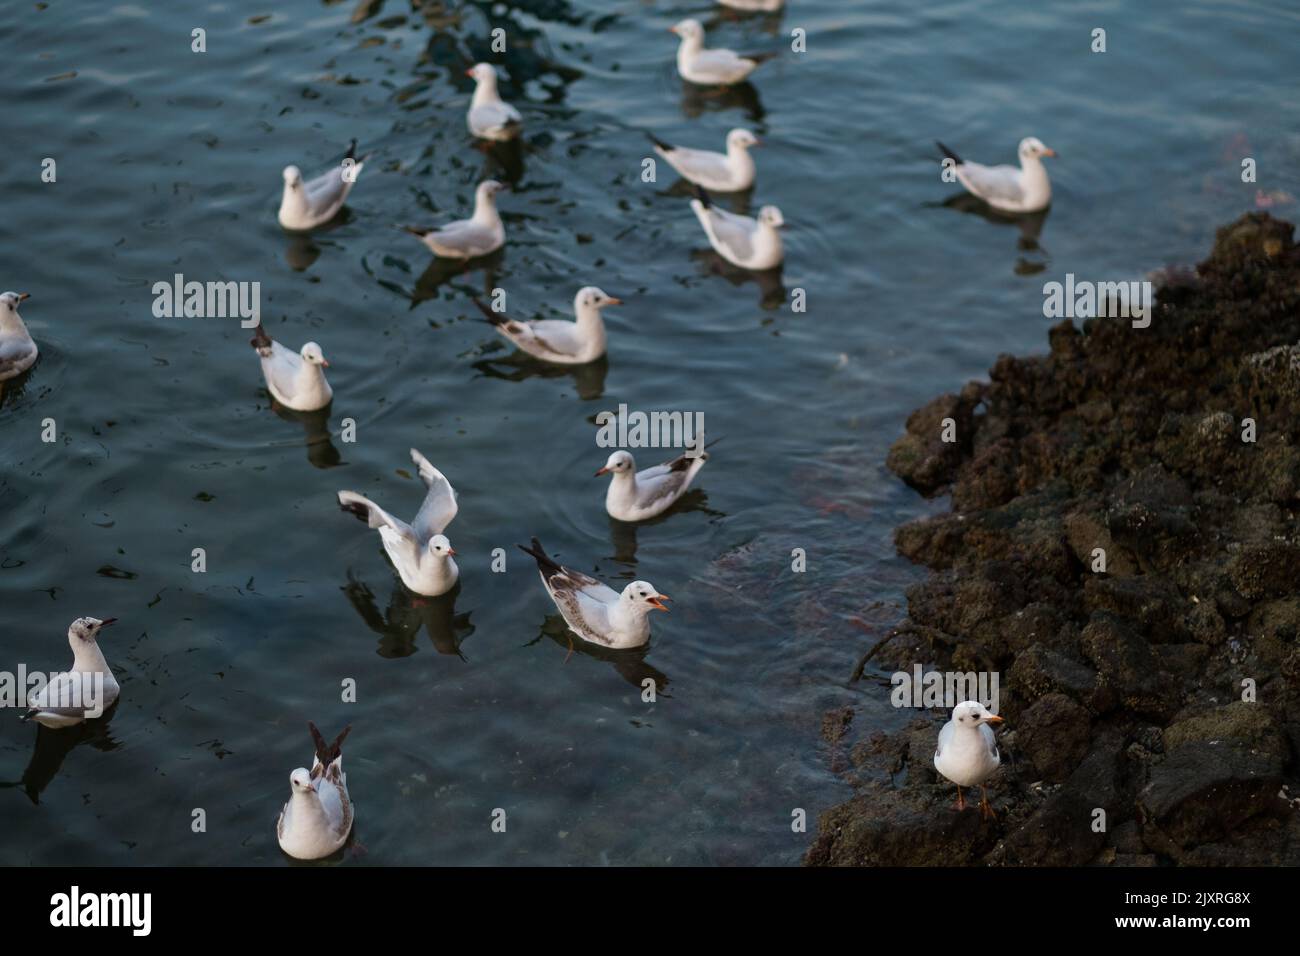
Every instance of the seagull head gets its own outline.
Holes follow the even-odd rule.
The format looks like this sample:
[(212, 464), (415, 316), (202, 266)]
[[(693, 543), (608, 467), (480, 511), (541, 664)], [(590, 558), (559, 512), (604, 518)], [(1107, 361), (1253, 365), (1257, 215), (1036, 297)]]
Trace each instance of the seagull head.
[(81, 641), (87, 643), (94, 643), (101, 629), (116, 622), (116, 618), (100, 619), (89, 617), (82, 617), (73, 621), (69, 628), (68, 635), (71, 642)]
[(621, 299), (609, 295), (599, 288), (594, 286), (587, 286), (582, 288), (576, 293), (574, 302), (575, 312), (592, 308), (599, 309), (609, 306), (624, 304)]
[(283, 174), (284, 181), (287, 188), (296, 189), (302, 185), (302, 174), (298, 167), (292, 165), (284, 167)]
[(1046, 146), (1042, 141), (1035, 137), (1027, 137), (1020, 142), (1018, 149), (1018, 155), (1023, 160), (1028, 158), (1057, 157), (1056, 151)]
[(480, 61), (465, 71), (465, 75), (473, 79), (479, 84), (490, 83), (494, 85), (497, 78), (497, 74), (495, 68), (490, 64)]
[(636, 466), (633, 457), (628, 451), (619, 450), (612, 453), (604, 466), (594, 473), (596, 477), (611, 473), (615, 474), (632, 472)]
[(329, 368), (330, 364), (323, 354), (321, 347), (316, 342), (308, 342), (302, 348), (300, 354), (303, 360), (308, 363)]
[(657, 592), (653, 585), (645, 581), (634, 581), (625, 587), (621, 595), (621, 600), (628, 603), (636, 610), (643, 614), (647, 613), (652, 610), (668, 611), (670, 609), (661, 602), (671, 600), (668, 596)]
[(727, 136), (726, 141), (728, 149), (747, 149), (751, 147), (760, 146), (761, 142), (753, 133), (746, 129), (741, 128), (737, 128), (730, 131)]
[(780, 228), (785, 225), (785, 221), (778, 207), (771, 205), (766, 205), (759, 210), (758, 223), (775, 228)]
[(952, 719), (958, 726), (974, 728), (981, 724), (996, 723), (1001, 723), (1004, 719), (993, 714), (977, 701), (966, 701), (957, 705), (952, 712)]
[(310, 772), (304, 768), (298, 768), (293, 771), (290, 776), (291, 788), (294, 793), (306, 793), (314, 791), (315, 787)]
[(30, 297), (30, 293), (18, 293), (10, 291), (0, 294), (0, 307), (4, 308), (7, 312), (17, 315), (20, 303)]
[(443, 558), (453, 556), (457, 554), (448, 538), (444, 535), (440, 534), (435, 534), (429, 540), (427, 544), (427, 550), (430, 555)]
[(669, 31), (677, 35), (684, 40), (702, 40), (704, 35), (704, 28), (698, 20), (691, 18), (686, 18), (669, 28)]
[(490, 201), (500, 192), (509, 188), (500, 182), (495, 180), (485, 180), (477, 186), (476, 195), (476, 200), (481, 201)]

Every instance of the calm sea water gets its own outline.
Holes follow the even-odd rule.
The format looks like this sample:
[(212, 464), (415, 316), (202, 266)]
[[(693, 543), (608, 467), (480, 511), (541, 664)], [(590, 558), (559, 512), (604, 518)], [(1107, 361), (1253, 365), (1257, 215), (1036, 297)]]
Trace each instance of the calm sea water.
[[(984, 372), (999, 352), (1043, 350), (1042, 283), (1053, 278), (1122, 279), (1204, 255), (1216, 227), (1264, 199), (1291, 216), (1300, 190), (1300, 102), (1294, 92), (1295, 7), (1280, 3), (902, 3), (794, 0), (782, 16), (722, 16), (705, 3), (622, 2), (444, 3), (110, 3), (4, 5), (4, 287), (33, 293), (23, 312), (43, 351), (39, 366), (0, 403), (0, 670), (65, 668), (67, 623), (82, 614), (122, 619), (103, 641), (124, 693), (110, 720), (59, 734), (0, 719), (0, 863), (285, 864), (273, 832), (290, 771), (310, 759), (309, 718), (330, 734), (352, 723), (346, 756), (361, 846), (347, 864), (795, 864), (812, 836), (791, 831), (792, 810), (816, 812), (848, 796), (819, 728), (827, 707), (854, 704), (856, 734), (900, 724), (883, 691), (845, 684), (868, 638), (850, 617), (884, 632), (919, 572), (893, 556), (892, 528), (933, 508), (883, 470), (884, 455), (913, 407)], [(718, 266), (671, 175), (643, 184), (644, 134), (711, 148), (739, 124), (765, 139), (751, 205), (778, 203), (789, 224), (781, 282), (757, 284)], [(605, 517), (593, 417), (616, 406), (703, 411), (710, 436), (725, 435), (686, 506), (653, 524), (628, 530)], [(330, 358), (336, 396), (328, 421), (282, 418), (269, 407), (255, 357), (235, 319), (155, 319), (151, 286), (181, 272), (189, 279), (259, 281), (268, 331), (294, 346), (315, 338)], [(531, 563), (512, 547), (534, 533), (570, 564), (615, 580), (645, 577), (675, 599), (644, 656), (569, 654)], [(464, 569), (456, 599), (413, 605), (384, 559), (376, 536), (335, 507), (334, 491), (354, 487), (409, 517), (423, 494), (406, 455), (418, 446), (460, 490), (461, 512), (450, 531)], [(467, 298), (500, 285), (518, 314), (565, 314), (576, 287), (591, 282), (629, 301), (609, 316), (609, 362), (575, 375), (513, 363)], [(1057, 148), (1051, 214), (1023, 229), (943, 204), (957, 189), (940, 182), (935, 137), (977, 160), (1010, 161), (1025, 134)], [(441, 270), (399, 225), (462, 216), (487, 173), (515, 181), (502, 200), (509, 246), (485, 271)], [(374, 154), (341, 222), (307, 240), (288, 238), (274, 222), (283, 165), (323, 170), (355, 137)], [(705, 19), (715, 44), (781, 52), (741, 95), (702, 96), (682, 90), (667, 27), (687, 14)], [(468, 62), (496, 61), (527, 124), (520, 151), (492, 156), (475, 148), (464, 129)], [(509, 52), (490, 53), (490, 28), (505, 28)], [(1240, 182), (1242, 157), (1257, 159), (1258, 184)], [(808, 572), (790, 573), (791, 549), (807, 549)], [(1107, 53), (1090, 52), (1092, 28), (1107, 29)], [(506, 574), (489, 570), (494, 547), (510, 555)], [(207, 30), (207, 53), (191, 53), (191, 30)], [(793, 28), (807, 30), (807, 53), (790, 52)], [(645, 676), (661, 687), (655, 704), (640, 699)], [(342, 418), (356, 420), (357, 442), (340, 441)], [(57, 160), (57, 183), (40, 181), (44, 158)], [(191, 550), (202, 547), (208, 571), (191, 572)], [(807, 312), (790, 310), (792, 290), (806, 290)], [(356, 681), (357, 702), (341, 703), (343, 680)], [(506, 810), (506, 833), (489, 828), (495, 809)], [(40, 441), (48, 417), (59, 440)]]

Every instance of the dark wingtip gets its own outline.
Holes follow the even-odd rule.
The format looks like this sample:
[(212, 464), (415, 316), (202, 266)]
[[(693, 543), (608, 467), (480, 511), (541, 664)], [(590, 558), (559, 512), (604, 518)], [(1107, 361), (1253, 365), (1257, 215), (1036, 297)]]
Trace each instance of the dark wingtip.
[(712, 201), (707, 192), (700, 186), (696, 183), (694, 190), (696, 196), (706, 209), (712, 207)]
[(656, 146), (666, 151), (671, 150), (675, 147), (658, 138), (647, 131), (646, 135), (649, 140)]
[(470, 296), (473, 302), (486, 318), (486, 321), (495, 326), (504, 325), (507, 320), (505, 316), (494, 311), (476, 296)]
[(936, 144), (943, 154), (948, 158), (952, 159), (956, 164), (961, 165), (963, 160), (953, 151), (947, 147), (942, 142), (935, 140)]
[(268, 336), (260, 323), (255, 328), (254, 337), (250, 340), (250, 344), (256, 349), (269, 348), (272, 344), (272, 339)]
[(350, 141), (350, 145), (347, 154), (347, 158), (356, 159), (357, 140), (354, 138)]
[(420, 228), (409, 226), (402, 226), (403, 231), (407, 232), (418, 237), (422, 238), (433, 230), (426, 228)]
[(309, 720), (308, 725), (314, 744), (316, 757), (323, 767), (326, 767), (341, 755), (341, 744), (352, 728), (350, 724), (345, 727), (332, 744), (327, 745), (323, 737), (314, 723)]

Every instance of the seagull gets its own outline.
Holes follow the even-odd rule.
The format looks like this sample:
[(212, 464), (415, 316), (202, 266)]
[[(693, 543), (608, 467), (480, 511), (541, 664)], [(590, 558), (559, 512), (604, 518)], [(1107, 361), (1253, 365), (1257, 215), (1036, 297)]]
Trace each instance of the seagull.
[(298, 167), (291, 164), (283, 169), (284, 187), (278, 218), (282, 227), (288, 230), (299, 231), (309, 230), (330, 221), (341, 209), (364, 165), (366, 157), (356, 160), (356, 139), (351, 142), (346, 158), (354, 162), (335, 166), (316, 178), (305, 182)]
[(542, 360), (559, 364), (584, 364), (600, 358), (606, 352), (606, 334), (601, 312), (603, 307), (623, 304), (621, 299), (610, 296), (596, 286), (585, 286), (577, 292), (574, 299), (575, 322), (559, 320), (517, 321), (493, 310), (475, 297), (474, 302), (500, 334), (526, 353)]
[(466, 75), (476, 81), (476, 86), (467, 115), (467, 124), (470, 131), (476, 137), (494, 141), (507, 141), (516, 137), (521, 129), (522, 117), (516, 108), (500, 99), (497, 88), (497, 73), (492, 65), (480, 62), (466, 71)]
[(30, 693), (28, 697), (28, 709), (22, 716), (23, 720), (33, 719), (44, 726), (57, 729), (81, 723), (86, 719), (100, 716), (116, 702), (120, 693), (120, 687), (97, 644), (98, 635), (101, 629), (116, 622), (115, 618), (102, 619), (82, 617), (73, 621), (68, 630), (68, 639), (74, 655), (73, 667), (68, 671), (57, 674), (43, 687)]
[(424, 501), (413, 522), (408, 524), (394, 517), (362, 495), (348, 490), (339, 491), (337, 496), (340, 506), (379, 530), (383, 546), (405, 585), (415, 593), (431, 597), (439, 596), (451, 590), (457, 582), (459, 571), (453, 556), (457, 553), (443, 532), (458, 513), (456, 494), (443, 474), (431, 465), (418, 450), (411, 449), (409, 454), (428, 490)]
[(995, 209), (1010, 213), (1036, 212), (1046, 208), (1051, 203), (1051, 185), (1041, 157), (1054, 157), (1058, 154), (1033, 136), (1020, 141), (1018, 151), (1021, 167), (1002, 165), (991, 167), (964, 161), (942, 143), (936, 143), (946, 157), (952, 160), (957, 179), (970, 193), (986, 202)]
[(530, 549), (518, 544), (520, 549), (536, 559), (544, 586), (571, 630), (585, 641), (611, 648), (632, 648), (645, 644), (651, 636), (648, 615), (651, 610), (669, 610), (662, 602), (669, 599), (644, 580), (629, 583), (620, 594), (591, 576), (563, 567), (548, 556), (537, 538), (533, 536)]
[(345, 844), (352, 829), (354, 814), (342, 765), (341, 745), (352, 727), (346, 726), (332, 744), (327, 745), (316, 726), (309, 722), (315, 753), (312, 769), (298, 768), (290, 776), (291, 796), (284, 806), (277, 822), (277, 837), (280, 848), (291, 857), (303, 860), (317, 860), (333, 854)]
[(716, 208), (705, 191), (697, 185), (696, 192), (697, 198), (691, 201), (691, 207), (709, 239), (711, 245), (716, 252), (729, 262), (742, 268), (758, 271), (770, 269), (780, 265), (784, 257), (782, 240), (778, 229), (784, 225), (782, 214), (776, 206), (766, 205), (761, 208), (757, 219), (732, 213)]
[(749, 189), (754, 183), (756, 171), (754, 162), (748, 151), (750, 147), (762, 145), (751, 131), (738, 128), (730, 131), (726, 138), (727, 152), (723, 153), (673, 146), (651, 136), (655, 151), (661, 156), (685, 179), (708, 190), (720, 192), (737, 192)]
[(980, 785), (982, 793), (980, 808), (981, 816), (992, 817), (994, 813), (988, 802), (984, 781), (999, 767), (1000, 757), (994, 733), (989, 724), (1002, 722), (1002, 718), (993, 714), (977, 701), (966, 701), (953, 708), (951, 719), (941, 729), (934, 757), (934, 766), (939, 773), (957, 785), (958, 795), (955, 810), (965, 810), (961, 787)]
[(259, 324), (255, 335), (251, 342), (261, 359), (262, 370), (267, 387), (274, 399), (287, 408), (299, 411), (314, 411), (328, 406), (332, 399), (332, 390), (322, 370), (330, 365), (318, 344), (308, 341), (298, 354), (273, 341)]
[(677, 54), (677, 68), (682, 78), (698, 85), (728, 85), (742, 82), (764, 61), (775, 56), (770, 53), (742, 56), (726, 48), (708, 49), (704, 48), (705, 30), (698, 20), (687, 18), (668, 29), (681, 38)]
[(418, 238), (436, 254), (445, 258), (469, 259), (490, 254), (503, 246), (505, 239), (504, 227), (495, 203), (495, 195), (508, 187), (494, 180), (488, 180), (479, 184), (476, 191), (475, 206), (472, 218), (454, 221), (442, 227), (430, 229), (403, 227)]
[(744, 11), (752, 11), (775, 12), (784, 6), (785, 0), (717, 0), (721, 5)]
[(667, 462), (637, 472), (633, 455), (621, 449), (612, 453), (604, 466), (595, 472), (595, 476), (613, 474), (607, 489), (605, 507), (610, 516), (621, 521), (634, 522), (652, 518), (664, 512), (683, 496), (709, 456), (706, 450), (694, 457), (684, 453)]
[(20, 303), (31, 297), (29, 293), (4, 292), (0, 297), (0, 381), (16, 377), (31, 367), (38, 357), (38, 349), (18, 311)]

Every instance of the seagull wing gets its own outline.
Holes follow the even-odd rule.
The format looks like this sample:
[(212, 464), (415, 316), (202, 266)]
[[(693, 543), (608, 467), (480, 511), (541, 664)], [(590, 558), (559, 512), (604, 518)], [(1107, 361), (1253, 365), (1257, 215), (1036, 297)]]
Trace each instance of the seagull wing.
[(989, 753), (994, 760), (1000, 761), (1000, 756), (994, 731), (988, 724), (981, 724), (979, 728), (981, 735)]
[(976, 163), (966, 162), (956, 167), (957, 176), (962, 183), (973, 194), (992, 203), (1015, 204), (1023, 201), (1020, 170), (1014, 166), (1003, 165), (992, 167), (984, 166)]
[(943, 727), (939, 734), (938, 741), (934, 757), (937, 760), (944, 749), (950, 742), (954, 732), (955, 725), (953, 721), (949, 720)]
[[(67, 717), (82, 716), (86, 713), (89, 693), (93, 691), (92, 675), (81, 672), (72, 671), (60, 673), (37, 692), (29, 694), (28, 705), (30, 709)], [(78, 706), (72, 706), (72, 702), (78, 702)]]
[(729, 250), (736, 259), (748, 260), (753, 254), (753, 234), (756, 227), (755, 221), (751, 218), (730, 213), (710, 206), (706, 211), (714, 241)]
[(269, 349), (258, 349), (263, 359), (263, 368), (267, 377), (277, 390), (288, 397), (293, 395), (296, 377), (302, 366), (301, 356), (293, 350), (273, 341)]
[(427, 461), (419, 451), (411, 449), (410, 453), (428, 490), (420, 509), (412, 523), (412, 529), (420, 541), (426, 541), (435, 534), (441, 534), (455, 517), (458, 511), (458, 504), (454, 490), (444, 475)]
[(409, 539), (414, 544), (417, 540), (414, 530), (403, 521), (393, 516), (361, 494), (352, 491), (344, 490), (337, 493), (338, 500), (341, 507), (367, 521), (369, 528), (387, 528), (401, 537)]
[(692, 180), (697, 179), (724, 180), (730, 175), (726, 156), (720, 153), (709, 151), (677, 147), (665, 150), (661, 148), (657, 150), (668, 161), (670, 165), (686, 178)]

